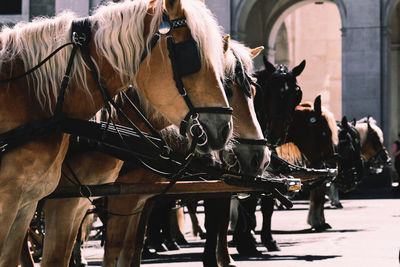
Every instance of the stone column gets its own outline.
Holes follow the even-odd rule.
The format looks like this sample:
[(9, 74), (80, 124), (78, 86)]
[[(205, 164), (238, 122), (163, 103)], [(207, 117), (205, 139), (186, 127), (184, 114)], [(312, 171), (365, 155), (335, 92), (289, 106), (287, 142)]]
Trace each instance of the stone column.
[(382, 113), (381, 109), (382, 101), (382, 77), (381, 54), (381, 34), (380, 11), (380, 0), (343, 0), (346, 12), (345, 17), (342, 17), (343, 28), (342, 29), (342, 85), (342, 97), (343, 115), (346, 115), (350, 120), (354, 117), (358, 119), (365, 116), (370, 115), (376, 119), (380, 126), (382, 122)]

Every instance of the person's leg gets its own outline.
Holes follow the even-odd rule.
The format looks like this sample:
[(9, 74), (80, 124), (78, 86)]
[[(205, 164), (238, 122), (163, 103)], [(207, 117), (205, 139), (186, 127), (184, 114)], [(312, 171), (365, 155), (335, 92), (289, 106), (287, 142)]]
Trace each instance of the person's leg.
[(252, 194), (248, 198), (239, 200), (238, 217), (235, 229), (233, 235), (233, 241), (239, 254), (243, 256), (254, 256), (260, 254), (256, 247), (256, 242), (254, 237), (252, 233), (256, 226), (256, 221), (255, 212), (257, 204), (258, 198)]

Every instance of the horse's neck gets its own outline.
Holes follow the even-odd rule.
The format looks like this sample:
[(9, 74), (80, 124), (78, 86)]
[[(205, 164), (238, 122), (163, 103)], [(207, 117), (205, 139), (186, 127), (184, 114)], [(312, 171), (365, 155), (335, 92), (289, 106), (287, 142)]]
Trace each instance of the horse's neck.
[[(129, 101), (130, 100), (140, 111), (146, 118), (154, 128), (155, 130), (159, 131), (172, 124), (161, 114), (161, 113), (154, 109), (148, 101), (144, 97), (140, 96), (136, 89), (130, 89), (125, 92), (125, 94), (129, 99), (125, 99), (125, 95), (124, 97), (121, 92), (116, 100), (121, 107), (121, 108), (138, 128), (143, 131), (149, 132), (149, 130), (143, 121), (136, 113), (133, 109)], [(123, 125), (130, 126), (125, 122), (119, 118)]]
[(359, 133), (360, 139), (360, 144), (362, 150), (364, 146), (365, 146), (368, 133), (368, 128), (366, 124), (362, 123), (363, 124), (359, 123), (361, 124), (356, 124), (355, 127), (356, 131)]

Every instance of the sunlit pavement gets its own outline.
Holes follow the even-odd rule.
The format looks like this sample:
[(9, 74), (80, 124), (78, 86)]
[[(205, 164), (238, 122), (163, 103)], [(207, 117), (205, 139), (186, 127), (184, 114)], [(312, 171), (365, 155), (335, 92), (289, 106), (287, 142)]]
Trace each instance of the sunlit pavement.
[[(238, 267), (252, 266), (282, 266), (289, 267), (308, 266), (375, 267), (381, 267), (399, 266), (400, 230), (400, 201), (390, 188), (386, 188), (365, 193), (361, 195), (364, 199), (350, 199), (342, 200), (343, 209), (332, 209), (327, 201), (325, 205), (325, 214), (326, 220), (333, 228), (323, 232), (317, 233), (312, 231), (306, 223), (306, 218), (308, 210), (308, 200), (294, 200), (294, 207), (290, 210), (278, 210), (274, 212), (272, 224), (274, 236), (282, 250), (278, 252), (269, 252), (260, 244), (257, 248), (262, 252), (262, 256), (254, 258), (240, 258), (235, 248), (229, 249)], [(204, 241), (193, 237), (190, 232), (190, 220), (186, 214), (187, 231), (185, 236), (189, 242), (189, 246), (183, 247), (178, 251), (161, 253), (159, 258), (142, 261), (142, 266), (151, 267), (176, 266), (192, 267), (202, 266), (201, 257)], [(84, 252), (90, 266), (101, 266), (101, 260), (103, 252), (97, 241), (92, 241)], [(257, 232), (259, 232), (261, 213), (257, 210), (258, 225)], [(200, 210), (199, 218), (203, 223), (204, 215)], [(365, 199), (371, 197), (382, 197), (379, 199)], [(260, 242), (260, 236), (256, 235), (257, 241)]]

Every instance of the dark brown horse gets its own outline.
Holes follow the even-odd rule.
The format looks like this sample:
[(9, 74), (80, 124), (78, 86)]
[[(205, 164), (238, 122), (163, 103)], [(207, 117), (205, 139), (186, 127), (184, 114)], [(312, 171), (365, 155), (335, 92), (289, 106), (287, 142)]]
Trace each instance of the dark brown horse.
[[(289, 127), (293, 119), (295, 108), (300, 102), (302, 98), (302, 92), (300, 87), (298, 86), (296, 77), (300, 75), (304, 69), (306, 63), (304, 60), (290, 71), (286, 66), (282, 65), (274, 66), (263, 56), (264, 69), (256, 72), (254, 75), (258, 84), (255, 102), (256, 113), (264, 134), (269, 144), (273, 147), (284, 143), (287, 137)], [(257, 195), (251, 195), (249, 198), (240, 200), (240, 204), (238, 212), (238, 221), (234, 233), (234, 242), (238, 251), (242, 255), (257, 255), (258, 253), (251, 231), (256, 225), (254, 213), (258, 199)], [(273, 210), (274, 201), (272, 197), (264, 195), (261, 199), (261, 208), (263, 216), (263, 225), (261, 235), (262, 243), (266, 246), (269, 251), (275, 251), (280, 249), (272, 237), (270, 231), (271, 218)]]
[[(338, 143), (338, 135), (336, 122), (332, 114), (327, 110), (321, 106), (321, 100), (319, 95), (315, 100), (313, 105), (309, 102), (300, 104), (296, 109), (294, 119), (289, 129), (288, 143), (281, 147), (278, 151), (281, 157), (285, 158), (293, 162), (299, 161), (305, 162), (306, 166), (313, 168), (323, 168), (327, 167), (336, 168), (336, 164), (335, 147)], [(325, 222), (324, 211), (323, 207), (325, 200), (325, 192), (326, 182), (319, 181), (311, 185), (310, 196), (310, 206), (307, 221), (313, 229), (319, 231), (331, 228), (331, 226)], [(298, 150), (293, 150), (293, 146), (297, 146)]]

